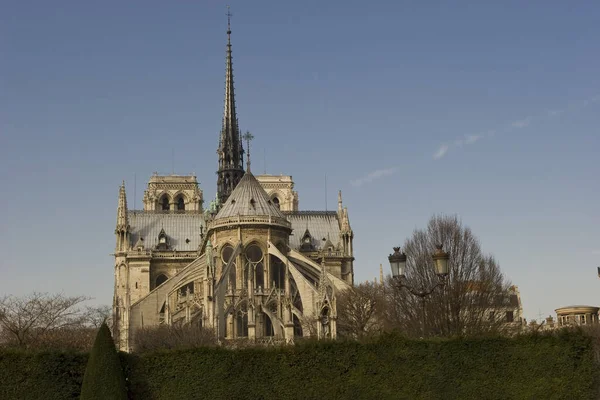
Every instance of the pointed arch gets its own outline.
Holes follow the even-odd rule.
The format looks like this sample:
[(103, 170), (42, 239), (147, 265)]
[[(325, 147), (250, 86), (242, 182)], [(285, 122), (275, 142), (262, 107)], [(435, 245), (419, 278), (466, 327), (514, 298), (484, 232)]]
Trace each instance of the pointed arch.
[(171, 199), (168, 193), (163, 193), (159, 198), (158, 202), (157, 203), (157, 209), (164, 211), (166, 211), (170, 210), (170, 207)]
[(161, 285), (169, 279), (167, 275), (165, 274), (161, 274), (157, 276), (155, 280), (155, 288), (160, 286)]
[(187, 195), (183, 192), (182, 191), (178, 191), (172, 196), (176, 211), (184, 211), (189, 203), (189, 199)]
[(285, 196), (278, 190), (274, 190), (273, 192), (269, 193), (269, 196), (272, 202), (277, 208), (281, 209), (281, 205), (285, 203)]

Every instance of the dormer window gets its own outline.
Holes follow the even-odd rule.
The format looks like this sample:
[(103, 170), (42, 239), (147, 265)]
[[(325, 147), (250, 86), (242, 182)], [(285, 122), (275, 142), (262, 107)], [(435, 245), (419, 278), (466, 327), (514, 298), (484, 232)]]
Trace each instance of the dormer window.
[(167, 250), (169, 246), (168, 239), (168, 238), (163, 228), (161, 230), (158, 237), (158, 245), (156, 246), (158, 250)]
[(300, 251), (314, 251), (313, 239), (308, 229), (309, 228), (307, 228), (301, 239)]

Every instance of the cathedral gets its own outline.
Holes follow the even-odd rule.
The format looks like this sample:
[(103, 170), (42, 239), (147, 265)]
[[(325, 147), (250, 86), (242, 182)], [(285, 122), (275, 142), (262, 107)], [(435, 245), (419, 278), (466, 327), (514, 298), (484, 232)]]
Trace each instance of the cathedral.
[(135, 334), (140, 328), (168, 324), (196, 324), (213, 330), (220, 341), (243, 339), (258, 343), (291, 343), (298, 337), (336, 338), (336, 294), (354, 284), (353, 232), (339, 192), (337, 211), (300, 211), (298, 194), (291, 176), (275, 175), (253, 175), (251, 171), (249, 146), (251, 134), (241, 135), (236, 114), (232, 60), (231, 30), (228, 22), (226, 53), (225, 99), (222, 126), (218, 143), (217, 197), (205, 208), (203, 194), (195, 176), (153, 174), (143, 196), (143, 210), (128, 210), (125, 184), (120, 185), (118, 200), (114, 273), (115, 280), (113, 306), (114, 334), (122, 351), (133, 351)]

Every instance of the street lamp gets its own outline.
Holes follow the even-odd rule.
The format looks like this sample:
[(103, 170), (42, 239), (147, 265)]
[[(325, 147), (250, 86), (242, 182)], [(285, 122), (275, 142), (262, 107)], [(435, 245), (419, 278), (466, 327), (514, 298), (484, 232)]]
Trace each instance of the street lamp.
[(406, 276), (405, 274), (407, 257), (405, 253), (400, 251), (400, 247), (394, 247), (394, 253), (388, 256), (392, 273), (396, 286), (400, 289), (405, 288), (413, 295), (421, 299), (422, 305), (422, 335), (425, 336), (425, 299), (438, 287), (442, 287), (446, 284), (449, 271), (448, 262), (450, 257), (448, 253), (444, 252), (441, 243), (435, 246), (437, 250), (432, 256), (434, 263), (434, 269), (436, 274), (439, 279), (437, 283), (429, 288), (425, 287), (415, 288), (406, 283)]

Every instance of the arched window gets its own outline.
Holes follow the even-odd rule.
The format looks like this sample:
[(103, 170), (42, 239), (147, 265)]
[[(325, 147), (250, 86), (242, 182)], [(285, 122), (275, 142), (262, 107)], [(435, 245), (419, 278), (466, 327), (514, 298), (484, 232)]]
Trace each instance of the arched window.
[(189, 283), (179, 288), (179, 292), (180, 296), (186, 296), (189, 294), (193, 294), (194, 292), (194, 283), (192, 282)]
[(256, 281), (255, 286), (257, 289), (260, 288), (260, 290), (264, 290), (264, 268), (262, 263), (259, 263), (256, 267), (255, 273), (256, 275)]
[(296, 284), (295, 280), (291, 276), (290, 279), (290, 291), (292, 303), (293, 306), (301, 312), (303, 312), (303, 306), (301, 296)]
[(264, 336), (270, 337), (275, 336), (274, 331), (274, 330), (271, 319), (270, 318), (268, 315), (263, 313), (264, 317)]
[(176, 200), (176, 204), (177, 210), (181, 211), (185, 210), (185, 203), (184, 199), (182, 195), (179, 195)]
[(282, 261), (278, 258), (272, 255), (271, 258), (271, 270), (270, 277), (272, 282), (274, 282), (276, 288), (281, 289), (285, 288), (285, 266)]
[(244, 269), (244, 287), (247, 287), (248, 277), (255, 282), (254, 289), (258, 289), (259, 285), (264, 290), (264, 280), (263, 257), (263, 251), (257, 244), (252, 244), (247, 246), (245, 250), (245, 255), (246, 261)]
[(248, 312), (245, 304), (236, 312), (236, 337), (248, 337)]
[(168, 280), (168, 278), (165, 274), (161, 274), (156, 278), (155, 283), (155, 287), (157, 287), (164, 283), (164, 282)]
[[(233, 247), (229, 245), (225, 245), (221, 253), (221, 257), (223, 264), (224, 269), (232, 257), (234, 251)], [(227, 287), (232, 290), (236, 290), (236, 267), (235, 262), (233, 262), (230, 269), (228, 279)]]
[(169, 200), (167, 196), (166, 195), (162, 197), (160, 201), (161, 209), (164, 211), (169, 210), (170, 208)]
[(275, 206), (279, 209), (280, 207), (280, 201), (277, 196), (273, 197), (272, 201)]
[(230, 245), (225, 245), (221, 253), (221, 257), (224, 264), (227, 264), (229, 261), (234, 252), (234, 250), (232, 246)]
[(303, 331), (301, 323), (297, 316), (294, 313), (293, 317), (294, 331), (294, 336), (297, 337), (302, 337), (303, 335)]

